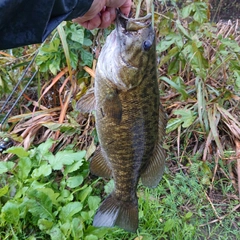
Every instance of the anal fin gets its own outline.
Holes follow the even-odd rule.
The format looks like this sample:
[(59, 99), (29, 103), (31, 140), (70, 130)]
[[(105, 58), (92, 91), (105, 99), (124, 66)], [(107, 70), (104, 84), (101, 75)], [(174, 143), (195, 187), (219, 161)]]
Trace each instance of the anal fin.
[(101, 149), (100, 149), (96, 151), (90, 163), (90, 170), (92, 174), (100, 177), (111, 178), (112, 172), (110, 167), (107, 161), (104, 157), (102, 153)]

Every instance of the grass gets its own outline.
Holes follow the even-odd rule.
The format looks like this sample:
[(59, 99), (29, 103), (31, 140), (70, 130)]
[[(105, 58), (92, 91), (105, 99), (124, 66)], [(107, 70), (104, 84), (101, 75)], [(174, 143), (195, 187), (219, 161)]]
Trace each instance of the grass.
[[(209, 187), (201, 183), (201, 180), (194, 170), (171, 167), (167, 169), (163, 179), (160, 184), (156, 189), (149, 189), (140, 185), (138, 190), (139, 202), (139, 210), (140, 222), (137, 234), (130, 234), (118, 229), (106, 235), (104, 239), (122, 239), (149, 240), (172, 239), (180, 240), (183, 239), (240, 239), (239, 225), (239, 215), (240, 205), (235, 195), (235, 191), (229, 179), (222, 178), (215, 182), (211, 190), (205, 190)], [(171, 172), (175, 168), (177, 172)]]

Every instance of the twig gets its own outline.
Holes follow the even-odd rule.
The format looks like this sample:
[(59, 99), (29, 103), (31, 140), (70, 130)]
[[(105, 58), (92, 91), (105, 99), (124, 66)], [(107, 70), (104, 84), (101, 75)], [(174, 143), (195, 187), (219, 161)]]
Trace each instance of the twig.
[(235, 139), (236, 150), (237, 162), (237, 173), (238, 183), (238, 187), (239, 199), (240, 197), (240, 141), (237, 139)]
[(204, 192), (214, 212), (216, 216), (219, 220), (220, 222), (221, 218), (222, 217), (219, 217), (215, 208), (211, 200), (205, 191)]
[(212, 186), (215, 179), (216, 173), (218, 168), (219, 158), (219, 150), (217, 150), (217, 153), (215, 159), (215, 164), (213, 176), (212, 181)]
[(223, 216), (218, 218), (218, 219), (213, 220), (204, 224), (198, 225), (201, 227), (208, 225), (212, 223), (218, 222), (221, 221), (228, 216), (233, 212), (235, 212), (239, 207), (240, 209), (240, 204), (236, 206), (230, 211), (230, 212), (224, 215)]

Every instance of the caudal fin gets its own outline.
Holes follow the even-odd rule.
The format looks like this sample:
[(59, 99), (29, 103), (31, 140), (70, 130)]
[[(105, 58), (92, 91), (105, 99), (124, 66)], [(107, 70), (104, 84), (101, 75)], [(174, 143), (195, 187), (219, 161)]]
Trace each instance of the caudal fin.
[(138, 206), (137, 199), (133, 202), (127, 202), (119, 201), (115, 198), (114, 194), (111, 194), (105, 199), (97, 211), (93, 221), (93, 226), (100, 227), (112, 227), (117, 226), (127, 231), (132, 232), (136, 232), (136, 231), (138, 227)]

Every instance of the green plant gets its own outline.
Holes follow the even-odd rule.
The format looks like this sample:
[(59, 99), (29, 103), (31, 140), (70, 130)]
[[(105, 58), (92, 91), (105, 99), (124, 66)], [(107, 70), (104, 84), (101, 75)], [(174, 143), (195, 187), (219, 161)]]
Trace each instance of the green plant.
[[(161, 20), (156, 24), (161, 37), (157, 47), (158, 54), (162, 57), (159, 66), (162, 72), (167, 73), (159, 78), (175, 92), (174, 99), (179, 104), (168, 113), (171, 117), (168, 122), (167, 134), (177, 129), (180, 139), (188, 138), (189, 131), (195, 129), (197, 133), (191, 135), (196, 137), (201, 134), (205, 139), (206, 144), (202, 154), (203, 161), (209, 157), (210, 145), (213, 141), (222, 157), (224, 154), (224, 147), (221, 141), (223, 134), (227, 133), (228, 137), (234, 141), (239, 138), (240, 128), (240, 124), (238, 116), (238, 107), (235, 107), (239, 98), (239, 71), (240, 49), (239, 42), (235, 40), (238, 32), (230, 29), (226, 29), (224, 25), (220, 28), (210, 24), (208, 19), (209, 11), (206, 1), (195, 1), (179, 9), (176, 7), (165, 13)], [(230, 121), (233, 127), (230, 127)], [(189, 140), (189, 144), (193, 143)]]
[(70, 146), (66, 149), (53, 154), (49, 151), (55, 142), (49, 139), (44, 143), (26, 152), (22, 147), (13, 147), (8, 149), (7, 153), (15, 154), (13, 158), (6, 162), (0, 162), (0, 187), (0, 197), (1, 201), (0, 210), (0, 224), (1, 228), (0, 239), (7, 239), (11, 238), (18, 239), (25, 239), (44, 238), (48, 236), (52, 239), (96, 239), (106, 234), (106, 229), (96, 229), (91, 226), (92, 217), (101, 200), (99, 197), (94, 195), (93, 188), (97, 181), (89, 182), (88, 177), (89, 172), (88, 167), (88, 163), (84, 158), (86, 152), (82, 151), (74, 152)]
[[(36, 64), (38, 65), (41, 72), (46, 72), (50, 70), (52, 74), (56, 75), (58, 71), (66, 65), (66, 61), (70, 60), (70, 64), (72, 68), (76, 70), (78, 65), (92, 67), (93, 56), (89, 49), (92, 44), (91, 37), (91, 33), (78, 25), (68, 22), (67, 23), (61, 24), (58, 28), (58, 34), (54, 34), (52, 40), (48, 43), (44, 44), (39, 50), (38, 55), (36, 59)], [(69, 55), (66, 57), (66, 46), (69, 51)], [(62, 44), (59, 43), (62, 42)]]

